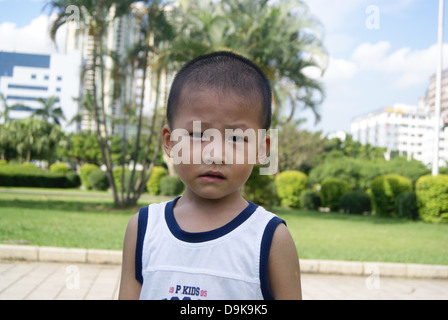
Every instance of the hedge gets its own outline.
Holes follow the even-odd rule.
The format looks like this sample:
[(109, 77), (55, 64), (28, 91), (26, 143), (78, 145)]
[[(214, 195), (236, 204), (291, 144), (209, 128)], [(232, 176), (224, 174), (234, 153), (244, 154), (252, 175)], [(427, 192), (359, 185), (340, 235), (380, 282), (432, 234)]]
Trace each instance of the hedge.
[(404, 192), (412, 191), (412, 184), (411, 180), (405, 177), (399, 175), (391, 174), (389, 175), (385, 175), (379, 176), (372, 180), (371, 187), (372, 197), (372, 201), (376, 214), (383, 216), (396, 216), (396, 200), (399, 195)]
[(321, 205), (321, 201), (320, 192), (316, 190), (312, 190), (311, 189), (307, 190), (304, 190), (301, 195), (301, 205), (303, 209), (312, 210), (318, 210)]
[(251, 174), (244, 186), (243, 191), (244, 198), (249, 201), (251, 201), (258, 205), (268, 208), (272, 208), (273, 206), (278, 204), (278, 199), (273, 176), (271, 175), (260, 175), (260, 167), (256, 165), (253, 169)]
[(282, 205), (287, 207), (298, 208), (301, 206), (301, 196), (302, 192), (308, 188), (308, 179), (307, 175), (299, 171), (294, 170), (290, 170), (279, 173), (275, 180), (275, 185), (277, 189), (277, 193)]
[(89, 175), (94, 171), (100, 170), (100, 169), (97, 165), (91, 164), (85, 164), (80, 167), (80, 176), (81, 182), (86, 191), (92, 189), (91, 185), (89, 183)]
[(183, 191), (184, 189), (184, 185), (181, 179), (177, 177), (169, 176), (164, 176), (160, 181), (160, 194), (166, 196), (175, 196), (180, 195)]
[(74, 188), (79, 186), (77, 178), (75, 177), (76, 173), (69, 172), (65, 174), (47, 172), (40, 169), (33, 165), (18, 166), (14, 165), (2, 165), (0, 168), (0, 186), (15, 187), (29, 187), (52, 188)]
[(399, 217), (404, 218), (415, 220), (418, 218), (418, 209), (416, 195), (413, 191), (407, 191), (409, 192), (404, 192), (399, 195), (398, 196), (396, 200), (396, 213), (397, 213)]
[(159, 166), (154, 166), (152, 170), (151, 174), (147, 182), (146, 187), (150, 195), (159, 195), (160, 193), (160, 180), (164, 177), (168, 175), (168, 174), (167, 170), (163, 167)]
[(88, 178), (88, 182), (91, 189), (96, 190), (104, 191), (108, 189), (109, 187), (109, 183), (106, 172), (100, 170), (96, 170), (91, 172)]
[(351, 190), (349, 183), (341, 179), (335, 178), (329, 178), (324, 180), (321, 184), (321, 188), (320, 192), (321, 196), (322, 206), (330, 208), (330, 210), (334, 211), (339, 210), (340, 200), (343, 195)]
[(348, 192), (343, 194), (340, 200), (340, 209), (347, 213), (356, 214), (362, 214), (366, 212), (371, 212), (371, 200), (369, 195), (365, 192), (360, 190)]
[(416, 183), (415, 187), (418, 207), (420, 216), (424, 221), (448, 223), (448, 175), (442, 174), (436, 176), (426, 175), (419, 178)]
[(50, 172), (52, 173), (67, 174), (70, 170), (66, 164), (62, 163), (55, 163), (50, 166)]

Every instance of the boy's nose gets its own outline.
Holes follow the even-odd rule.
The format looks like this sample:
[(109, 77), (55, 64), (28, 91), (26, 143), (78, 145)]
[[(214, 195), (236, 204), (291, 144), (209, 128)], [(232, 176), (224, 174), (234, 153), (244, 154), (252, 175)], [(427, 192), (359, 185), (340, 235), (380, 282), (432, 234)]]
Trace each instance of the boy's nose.
[(225, 146), (223, 141), (215, 141), (215, 139), (212, 140), (214, 141), (211, 141), (203, 145), (202, 152), (202, 159), (204, 163), (208, 165), (213, 164), (225, 164), (226, 162), (225, 151)]

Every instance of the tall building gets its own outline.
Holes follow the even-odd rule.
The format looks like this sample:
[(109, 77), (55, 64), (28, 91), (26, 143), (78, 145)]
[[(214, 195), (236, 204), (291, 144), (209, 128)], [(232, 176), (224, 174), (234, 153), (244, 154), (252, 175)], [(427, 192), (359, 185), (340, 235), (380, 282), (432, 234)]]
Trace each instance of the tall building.
[[(11, 52), (0, 52), (0, 91), (6, 99), (6, 103), (10, 107), (16, 104), (22, 104), (32, 109), (25, 108), (9, 111), (9, 118), (24, 118), (29, 116), (33, 113), (34, 109), (42, 108), (42, 104), (38, 100), (39, 98), (46, 99), (53, 97), (58, 97), (58, 102), (63, 111), (65, 117), (68, 122), (78, 111), (78, 105), (76, 99), (79, 93), (79, 81), (81, 56), (79, 52), (72, 51), (65, 55), (59, 54), (46, 55), (36, 54), (30, 54)], [(65, 126), (67, 130), (74, 130), (74, 127), (68, 128)]]
[[(105, 93), (104, 104), (106, 115), (111, 119), (119, 119), (123, 117), (123, 109), (126, 104), (140, 105), (143, 87), (145, 88), (143, 95), (144, 115), (150, 116), (154, 107), (156, 84), (150, 66), (143, 80), (144, 71), (136, 66), (128, 67), (125, 77), (119, 85), (112, 75), (117, 62), (109, 56), (104, 56), (105, 66), (104, 78), (100, 79), (99, 68), (96, 74), (96, 83), (100, 84), (103, 80)], [(139, 20), (144, 9), (140, 4), (134, 4), (132, 11), (128, 14), (112, 20), (109, 24), (103, 40), (103, 45), (106, 52), (113, 52), (119, 59), (121, 63), (129, 63), (125, 60), (128, 52), (139, 42), (141, 24)], [(89, 30), (82, 25), (78, 26), (74, 21), (67, 25), (67, 31), (66, 50), (77, 50), (81, 51), (83, 69), (88, 71), (83, 72), (79, 94), (81, 101), (93, 88), (94, 74), (91, 67), (93, 63), (94, 49), (94, 43), (93, 36), (89, 34)], [(81, 110), (82, 119), (80, 125), (80, 130), (94, 131), (96, 127), (93, 119), (87, 110)], [(113, 134), (121, 132), (121, 126), (119, 122), (108, 121), (108, 131)], [(167, 82), (165, 73), (160, 80), (162, 84), (159, 88), (164, 88)], [(113, 5), (109, 11), (109, 15), (113, 17), (115, 9)], [(136, 127), (128, 126), (131, 135), (135, 131)], [(118, 85), (120, 89), (119, 95), (113, 90)], [(166, 97), (161, 97), (160, 103), (164, 102)]]
[[(386, 159), (392, 151), (396, 151), (401, 155), (407, 155), (407, 157), (416, 159), (427, 165), (432, 164), (432, 158), (434, 142), (434, 119), (433, 112), (429, 111), (427, 106), (420, 104), (419, 107), (400, 104), (396, 104), (392, 107), (382, 109), (353, 119), (351, 125), (351, 133), (355, 141), (359, 141), (363, 144), (370, 144), (373, 146), (387, 148)], [(439, 147), (439, 166), (445, 166), (448, 160), (448, 127), (441, 131)]]
[[(448, 127), (448, 69), (442, 71), (441, 103), (440, 107), (441, 111), (442, 127)], [(430, 82), (425, 95), (423, 99), (425, 106), (428, 107), (430, 112), (434, 113), (435, 107), (436, 83), (436, 74), (434, 74), (429, 78)]]

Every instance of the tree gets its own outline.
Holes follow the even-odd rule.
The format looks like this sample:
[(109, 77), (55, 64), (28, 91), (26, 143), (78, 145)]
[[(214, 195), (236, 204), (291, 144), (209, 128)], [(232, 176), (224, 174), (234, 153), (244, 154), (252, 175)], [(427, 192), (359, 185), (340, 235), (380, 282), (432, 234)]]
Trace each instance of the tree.
[(9, 111), (14, 110), (19, 110), (17, 109), (24, 110), (31, 110), (31, 108), (25, 105), (21, 104), (15, 104), (11, 106), (7, 104), (7, 99), (1, 92), (0, 95), (0, 99), (2, 104), (3, 110), (0, 114), (0, 117), (4, 117), (4, 121), (5, 125), (8, 121), (9, 119)]
[(308, 174), (310, 170), (319, 164), (322, 156), (329, 142), (323, 137), (321, 132), (314, 133), (304, 130), (300, 130), (296, 123), (291, 122), (289, 123), (285, 123), (280, 127), (278, 139), (279, 146), (278, 150), (279, 154), (279, 171), (281, 172), (287, 170), (298, 170)]
[[(106, 0), (100, 1), (78, 0), (53, 0), (46, 3), (52, 11), (57, 11), (57, 16), (51, 27), (50, 36), (54, 42), (57, 31), (63, 24), (67, 22), (66, 9), (70, 4), (78, 7), (82, 15), (82, 19), (80, 19), (81, 28), (88, 31), (89, 36), (93, 38), (93, 45), (91, 54), (92, 58), (86, 66), (85, 73), (89, 73), (92, 79), (91, 86), (85, 98), (88, 99), (90, 114), (94, 117), (95, 129), (104, 164), (106, 168), (106, 173), (112, 192), (115, 205), (126, 205), (133, 204), (137, 201), (138, 197), (131, 200), (123, 197), (123, 192), (120, 200), (113, 176), (113, 166), (110, 147), (111, 141), (111, 125), (107, 112), (109, 106), (106, 105), (106, 95), (108, 94), (105, 90), (106, 85), (105, 80), (106, 72), (110, 72), (110, 70), (106, 70), (105, 59), (113, 56), (113, 52), (108, 52), (104, 45), (104, 40), (108, 29), (111, 23), (122, 16), (131, 14), (132, 4), (138, 1), (132, 0)], [(129, 72), (129, 69), (121, 69), (114, 70), (115, 74), (121, 76), (121, 72)], [(114, 96), (115, 98), (120, 95), (115, 91)], [(120, 82), (118, 77), (114, 77), (116, 82)], [(115, 85), (115, 89), (119, 88)]]
[[(201, 1), (184, 0), (180, 2), (177, 15), (181, 17), (176, 34), (181, 36), (173, 45), (183, 47), (183, 50), (175, 50), (174, 61), (187, 61), (193, 56), (219, 50), (230, 50), (238, 52), (257, 63), (266, 74), (271, 82), (274, 96), (273, 127), (282, 120), (282, 113), (286, 114), (286, 122), (291, 121), (298, 110), (302, 108), (308, 108), (315, 114), (317, 122), (320, 118), (317, 108), (324, 98), (323, 88), (319, 81), (308, 77), (306, 71), (314, 67), (324, 73), (327, 58), (320, 39), (318, 22), (312, 19), (305, 4), (299, 0), (283, 0), (270, 3), (266, 0), (261, 1), (243, 0)], [(291, 108), (286, 112), (286, 104)]]
[(41, 98), (37, 98), (37, 100), (42, 106), (42, 107), (34, 110), (34, 114), (37, 115), (41, 116), (43, 120), (47, 121), (51, 118), (55, 124), (60, 125), (60, 121), (61, 119), (65, 120), (65, 118), (61, 107), (57, 107), (57, 103), (59, 103), (59, 97), (53, 96), (47, 99)]

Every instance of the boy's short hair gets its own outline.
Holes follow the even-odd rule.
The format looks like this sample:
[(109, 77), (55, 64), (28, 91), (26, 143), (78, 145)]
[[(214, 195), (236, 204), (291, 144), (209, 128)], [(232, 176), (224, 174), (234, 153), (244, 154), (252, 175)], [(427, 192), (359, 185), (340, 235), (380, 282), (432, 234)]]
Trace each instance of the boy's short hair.
[(269, 129), (271, 122), (271, 107), (272, 95), (270, 83), (263, 71), (255, 64), (249, 60), (232, 52), (222, 51), (200, 56), (185, 64), (176, 75), (172, 84), (167, 105), (167, 117), (169, 125), (171, 126), (177, 109), (179, 105), (182, 92), (187, 86), (194, 86), (192, 88), (225, 90), (230, 90), (243, 97), (250, 98), (257, 103), (261, 102), (262, 106), (261, 115), (261, 124), (264, 129)]

